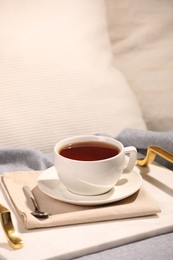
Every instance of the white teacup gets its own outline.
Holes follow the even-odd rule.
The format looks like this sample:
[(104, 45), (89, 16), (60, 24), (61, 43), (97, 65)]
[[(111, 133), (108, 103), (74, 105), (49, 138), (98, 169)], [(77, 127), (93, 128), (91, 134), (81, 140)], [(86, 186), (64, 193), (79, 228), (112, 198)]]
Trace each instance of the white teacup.
[[(137, 157), (137, 152), (135, 147), (131, 146), (125, 147), (118, 141), (112, 138), (103, 136), (87, 135), (83, 135), (81, 136), (76, 136), (65, 139), (61, 141), (56, 144), (54, 149), (55, 157), (55, 167), (60, 180), (66, 187), (70, 191), (77, 194), (84, 195), (97, 195), (105, 193), (112, 189), (117, 182), (120, 178), (123, 172), (130, 172), (133, 168), (135, 164)], [(127, 153), (129, 156), (127, 161), (125, 164), (125, 156)]]

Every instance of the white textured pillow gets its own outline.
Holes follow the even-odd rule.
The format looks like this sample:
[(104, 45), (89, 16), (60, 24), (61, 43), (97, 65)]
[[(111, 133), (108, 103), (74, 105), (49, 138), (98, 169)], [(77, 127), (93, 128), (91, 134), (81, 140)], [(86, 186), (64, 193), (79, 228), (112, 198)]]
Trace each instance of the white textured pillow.
[(122, 71), (126, 77), (130, 86), (137, 96), (148, 128), (152, 130), (156, 130), (165, 131), (173, 129), (173, 0), (124, 0), (118, 1), (110, 0), (106, 0), (108, 17), (108, 26), (114, 54), (114, 65)]
[(99, 0), (72, 0), (51, 1), (43, 0), (10, 0), (0, 2), (0, 51), (1, 55), (0, 62), (0, 86), (1, 90), (0, 97), (0, 120), (1, 124), (0, 137), (1, 146), (15, 146), (30, 147), (46, 151), (52, 150), (56, 142), (65, 137), (78, 134), (102, 132), (115, 135), (125, 127), (132, 127), (146, 129), (135, 97), (130, 89), (121, 73), (113, 68), (111, 48), (107, 31), (104, 2)]

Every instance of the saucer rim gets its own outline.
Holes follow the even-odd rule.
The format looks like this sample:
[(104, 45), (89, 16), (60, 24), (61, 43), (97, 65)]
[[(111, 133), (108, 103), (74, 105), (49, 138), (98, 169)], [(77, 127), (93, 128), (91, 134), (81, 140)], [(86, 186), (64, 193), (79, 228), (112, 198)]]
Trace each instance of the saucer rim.
[[(139, 190), (142, 185), (142, 181), (143, 181), (142, 177), (139, 172), (139, 169), (135, 166), (131, 172), (129, 173), (124, 173), (120, 179), (121, 180), (126, 174), (126, 176), (134, 174), (136, 174), (137, 179), (136, 177), (137, 182), (136, 186), (129, 191), (131, 192), (123, 192), (125, 193), (121, 195), (123, 196), (116, 197), (116, 190), (117, 186), (116, 185), (109, 191), (105, 193), (100, 195), (90, 196), (80, 195), (72, 193), (69, 191), (67, 189), (60, 181), (55, 171), (56, 171), (54, 166), (51, 167), (41, 172), (38, 178), (37, 179), (37, 184), (39, 188), (42, 192), (50, 197), (60, 201), (63, 202), (72, 204), (76, 205), (87, 206), (101, 205), (108, 204), (122, 200), (130, 196)], [(59, 187), (64, 190), (63, 191), (63, 195), (69, 196), (69, 194), (72, 198), (71, 199), (62, 197), (62, 195), (60, 196), (54, 195), (50, 192), (46, 192), (48, 191), (44, 189), (45, 185), (46, 184), (40, 183), (46, 180), (46, 178), (43, 178), (48, 171), (50, 177), (50, 174), (54, 175), (54, 180), (58, 181), (58, 183), (57, 190)], [(111, 197), (111, 199), (104, 199), (104, 195), (105, 196), (110, 195), (108, 194), (113, 193), (114, 196)], [(123, 184), (128, 186), (128, 181), (127, 184)], [(94, 200), (88, 200), (92, 198)], [(47, 180), (50, 179), (49, 177)], [(76, 199), (73, 198), (75, 197)]]

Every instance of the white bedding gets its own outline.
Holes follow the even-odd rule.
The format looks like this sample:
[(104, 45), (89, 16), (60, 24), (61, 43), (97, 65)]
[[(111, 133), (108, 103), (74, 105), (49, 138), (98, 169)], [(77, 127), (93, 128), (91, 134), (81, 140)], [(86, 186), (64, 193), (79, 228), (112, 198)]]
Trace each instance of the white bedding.
[(135, 93), (143, 113), (144, 118), (147, 125), (148, 129), (152, 130), (165, 131), (173, 129), (173, 28), (173, 0), (124, 0), (118, 1), (110, 0), (106, 0), (108, 27), (111, 40), (114, 57), (114, 63), (115, 67), (120, 69), (124, 74), (131, 88)]

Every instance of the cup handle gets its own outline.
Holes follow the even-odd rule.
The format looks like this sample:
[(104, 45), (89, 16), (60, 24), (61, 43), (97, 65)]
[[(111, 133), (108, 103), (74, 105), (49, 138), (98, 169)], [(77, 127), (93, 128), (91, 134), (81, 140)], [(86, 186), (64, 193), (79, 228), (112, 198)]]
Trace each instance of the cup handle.
[(130, 147), (126, 147), (124, 148), (125, 152), (125, 156), (127, 154), (129, 156), (128, 161), (126, 167), (125, 167), (123, 172), (126, 173), (130, 172), (133, 168), (135, 165), (137, 158), (137, 149), (133, 146), (128, 146)]

